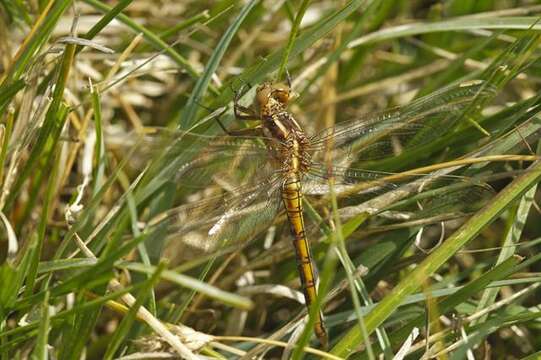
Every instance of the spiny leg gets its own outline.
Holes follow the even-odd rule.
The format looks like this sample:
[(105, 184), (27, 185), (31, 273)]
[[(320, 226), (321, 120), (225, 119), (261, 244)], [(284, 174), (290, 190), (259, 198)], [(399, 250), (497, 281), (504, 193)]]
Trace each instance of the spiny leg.
[(288, 87), (289, 87), (290, 91), (292, 90), (292, 79), (290, 74), (287, 68), (285, 70), (286, 75), (286, 79)]
[(239, 90), (232, 89), (234, 96), (234, 111), (235, 117), (239, 120), (259, 120), (259, 116), (252, 108), (243, 106), (239, 104), (240, 98), (246, 94), (252, 86), (248, 83), (248, 88), (246, 91), (244, 90), (247, 85), (244, 82)]
[(220, 118), (223, 113), (216, 117), (216, 121), (217, 121), (221, 129), (229, 136), (263, 136), (263, 131), (262, 133), (263, 127), (260, 125), (256, 126), (256, 127), (240, 129), (236, 130), (228, 130), (224, 125), (220, 119)]
[[(214, 117), (222, 130), (227, 134), (230, 135), (229, 131), (227, 130), (223, 124), (220, 119), (223, 114), (227, 111), (227, 108), (224, 108), (218, 115)], [(207, 106), (196, 100), (195, 103), (200, 107), (204, 109), (210, 113), (211, 114), (215, 111)]]
[[(256, 112), (252, 109), (248, 107), (243, 106), (238, 103), (241, 97), (252, 87), (248, 83), (248, 90), (245, 91), (246, 84), (244, 83), (238, 91), (230, 87), (234, 94), (234, 114), (236, 119), (241, 120), (259, 120), (260, 118)], [(232, 136), (263, 136), (263, 127), (259, 125), (255, 127), (236, 130), (231, 131), (227, 129), (221, 121), (218, 116), (216, 119), (220, 127), (227, 135)]]

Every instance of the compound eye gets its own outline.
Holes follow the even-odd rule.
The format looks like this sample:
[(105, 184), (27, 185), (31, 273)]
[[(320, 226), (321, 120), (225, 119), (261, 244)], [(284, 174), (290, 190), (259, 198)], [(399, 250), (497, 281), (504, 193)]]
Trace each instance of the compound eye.
[(275, 89), (273, 92), (273, 97), (278, 101), (284, 104), (285, 104), (289, 101), (290, 95), (290, 93), (289, 88), (278, 88), (280, 89)]
[(257, 89), (256, 95), (256, 99), (259, 105), (263, 107), (267, 104), (272, 91), (271, 90), (268, 86), (262, 86)]

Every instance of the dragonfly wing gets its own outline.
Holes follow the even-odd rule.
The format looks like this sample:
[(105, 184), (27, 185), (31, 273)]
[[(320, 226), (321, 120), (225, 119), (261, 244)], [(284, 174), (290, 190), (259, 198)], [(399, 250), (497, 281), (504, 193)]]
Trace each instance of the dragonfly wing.
[(303, 180), (303, 188), (305, 193), (309, 195), (326, 195), (329, 191), (329, 181), (332, 176), (334, 186), (337, 193), (361, 194), (362, 193), (374, 195), (379, 192), (391, 190), (397, 188), (404, 181), (386, 181), (385, 177), (395, 173), (358, 169), (348, 167), (332, 166), (330, 167), (324, 164), (313, 162), (310, 167)]
[(338, 198), (347, 199), (348, 203), (340, 212), (348, 217), (364, 212), (379, 214), (385, 211), (399, 211), (405, 214), (402, 218), (421, 218), (443, 214), (458, 216), (477, 210), (494, 192), (488, 184), (473, 178), (451, 175), (440, 172), (425, 174), (411, 172), (402, 174), (333, 166), (329, 169), (325, 164), (314, 164), (306, 175), (304, 190), (305, 194), (318, 195), (325, 195), (328, 190), (328, 180), (332, 174)]
[(353, 160), (368, 161), (397, 155), (402, 151), (408, 150), (428, 144), (454, 129), (467, 114), (469, 107), (476, 101), (491, 97), (495, 94), (494, 88), (483, 82), (479, 81), (473, 83), (450, 86), (424, 97), (418, 99), (405, 106), (370, 115), (326, 129), (312, 138), (312, 146), (315, 153), (324, 151), (327, 142), (331, 139), (334, 146), (343, 157), (349, 157)]
[(148, 227), (152, 228), (158, 225), (167, 224), (171, 240), (180, 241), (203, 252), (209, 252), (229, 246), (237, 245), (251, 238), (269, 226), (273, 221), (281, 206), (280, 187), (281, 182), (279, 176), (274, 176), (261, 183), (249, 186), (241, 186), (230, 191), (210, 196), (198, 201), (181, 205), (168, 211), (149, 221)]
[(234, 184), (244, 183), (246, 179), (252, 179), (256, 177), (263, 180), (269, 176), (278, 165), (269, 160), (271, 154), (269, 148), (278, 148), (283, 145), (273, 138), (240, 136), (208, 136), (186, 132), (161, 129), (139, 138), (135, 143), (148, 158), (153, 159), (151, 173), (174, 181), (186, 187), (201, 188), (218, 179)]

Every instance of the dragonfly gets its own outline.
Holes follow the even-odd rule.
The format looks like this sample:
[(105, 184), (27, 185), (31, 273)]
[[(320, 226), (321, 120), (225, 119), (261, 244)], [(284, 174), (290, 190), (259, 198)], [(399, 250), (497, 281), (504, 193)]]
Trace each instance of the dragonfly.
[[(422, 149), (461, 124), (476, 101), (494, 96), (495, 90), (482, 81), (472, 81), (449, 86), (402, 106), (341, 123), (309, 136), (287, 107), (294, 97), (290, 81), (285, 84), (263, 83), (256, 88), (253, 104), (249, 106), (240, 105), (245, 91), (235, 92), (233, 111), (239, 121), (255, 120), (258, 125), (231, 131), (217, 121), (226, 134), (211, 136), (181, 131), (161, 131), (159, 138), (150, 136), (152, 145), (167, 144), (162, 164), (182, 186), (185, 191), (193, 184), (209, 184), (214, 190), (204, 193), (199, 199), (182, 204), (151, 219), (148, 223), (149, 228), (167, 222), (171, 235), (207, 252), (212, 252), (233, 242), (252, 238), (269, 227), (282, 209), (287, 218), (306, 307), (310, 308), (318, 299), (318, 276), (310, 249), (305, 216), (304, 200), (308, 195), (322, 199), (328, 192), (331, 178), (338, 197), (362, 201), (407, 186), (414, 187), (408, 194), (416, 196), (440, 188), (445, 189), (439, 196), (420, 205), (420, 200), (415, 201), (417, 212), (428, 214), (450, 212), (459, 203), (472, 203), (490, 193), (487, 185), (462, 176), (413, 173), (401, 178), (395, 174), (363, 168), (361, 164), (368, 164), (395, 157), (404, 152)], [(314, 323), (313, 331), (323, 347), (327, 346), (329, 338), (321, 310)], [(462, 216), (466, 211), (458, 210)]]

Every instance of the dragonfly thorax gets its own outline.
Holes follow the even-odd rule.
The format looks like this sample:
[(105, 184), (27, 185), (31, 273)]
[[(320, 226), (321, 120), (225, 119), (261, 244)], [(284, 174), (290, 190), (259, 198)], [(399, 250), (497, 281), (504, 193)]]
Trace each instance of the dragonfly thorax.
[(291, 91), (289, 87), (284, 85), (275, 85), (268, 83), (264, 83), (256, 90), (256, 102), (259, 108), (259, 113), (265, 135), (278, 140), (281, 144), (280, 149), (276, 149), (275, 157), (280, 162), (283, 172), (288, 174), (295, 173), (301, 174), (308, 171), (311, 161), (311, 155), (308, 151), (309, 145), (309, 141), (303, 130), (292, 114), (287, 111), (287, 107), (288, 103), (291, 98)]
[(286, 176), (294, 173), (299, 177), (300, 177), (309, 170), (312, 161), (310, 152), (308, 151), (309, 147), (309, 141), (303, 132), (299, 132), (294, 130), (289, 133), (286, 139), (282, 141), (282, 145), (278, 152), (278, 161), (280, 162), (282, 171)]

